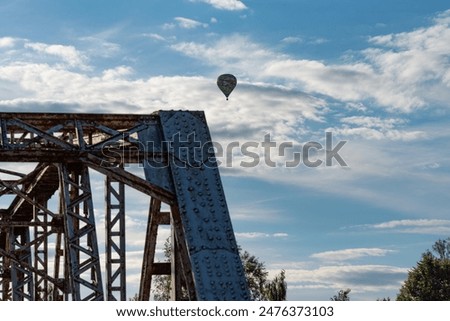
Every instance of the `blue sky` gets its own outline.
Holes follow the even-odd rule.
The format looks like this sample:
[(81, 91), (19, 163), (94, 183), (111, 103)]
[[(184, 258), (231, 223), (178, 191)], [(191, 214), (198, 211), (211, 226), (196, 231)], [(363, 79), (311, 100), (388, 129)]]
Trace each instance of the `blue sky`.
[[(290, 142), (298, 149), (312, 141), (325, 145), (325, 132), (333, 132), (334, 144), (347, 140), (340, 152), (348, 167), (341, 167), (335, 161), (332, 166), (286, 168), (285, 163), (293, 155), (270, 154), (278, 166), (270, 167), (262, 162), (250, 169), (238, 165), (250, 159), (234, 149), (231, 167), (221, 166), (221, 172), (236, 235), (241, 246), (264, 261), (272, 274), (286, 269), (289, 300), (327, 300), (340, 289), (351, 288), (353, 300), (371, 300), (396, 294), (407, 272), (436, 240), (450, 236), (449, 199), (450, 173), (450, 6), (443, 0), (418, 1), (290, 0), (234, 0), (32, 1), (0, 1), (0, 105), (2, 111), (56, 111), (131, 113), (150, 113), (159, 109), (199, 109), (205, 111), (214, 140), (227, 147), (231, 142), (262, 142), (268, 132), (276, 143)], [(129, 194), (128, 211), (130, 285), (137, 281), (145, 229), (147, 201), (138, 195)], [(227, 102), (215, 85), (217, 75), (232, 72), (238, 79), (238, 85)], [(103, 220), (101, 175), (94, 175), (99, 190), (97, 212), (99, 222)], [(323, 150), (311, 155), (323, 160)], [(264, 159), (264, 149), (254, 149), (260, 156)], [(128, 296), (137, 291), (132, 284)]]

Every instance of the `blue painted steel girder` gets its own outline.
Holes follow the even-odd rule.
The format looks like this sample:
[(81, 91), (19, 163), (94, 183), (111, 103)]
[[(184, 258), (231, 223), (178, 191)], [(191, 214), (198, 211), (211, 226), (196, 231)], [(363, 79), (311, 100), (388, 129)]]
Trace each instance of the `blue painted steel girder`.
[(199, 111), (159, 111), (162, 134), (162, 141), (168, 142), (170, 171), (172, 175), (173, 184), (184, 230), (187, 246), (192, 268), (197, 296), (198, 300), (249, 300), (250, 298), (243, 267), (239, 256), (238, 249), (223, 189), (219, 171), (214, 158), (213, 146), (204, 113)]

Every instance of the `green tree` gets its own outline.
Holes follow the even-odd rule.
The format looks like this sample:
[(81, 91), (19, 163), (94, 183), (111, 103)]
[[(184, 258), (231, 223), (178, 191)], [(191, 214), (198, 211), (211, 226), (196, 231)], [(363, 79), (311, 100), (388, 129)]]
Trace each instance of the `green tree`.
[(252, 255), (248, 251), (241, 252), (243, 251), (239, 248), (240, 255), (247, 281), (248, 288), (249, 288), (251, 299), (255, 301), (260, 301), (265, 300), (265, 288), (267, 281), (268, 272), (267, 272), (263, 262), (260, 262), (256, 256)]
[(439, 240), (433, 245), (432, 249), (437, 255), (428, 250), (422, 254), (421, 260), (409, 272), (406, 280), (400, 289), (397, 299), (399, 301), (445, 301), (450, 300), (450, 237), (446, 240)]
[(287, 284), (285, 280), (285, 272), (286, 271), (282, 270), (279, 275), (275, 276), (273, 280), (268, 282), (265, 288), (264, 295), (266, 300), (271, 301), (284, 301), (286, 300), (287, 288)]
[(345, 290), (341, 290), (335, 295), (331, 298), (330, 297), (331, 301), (350, 301), (349, 293), (351, 292), (351, 289), (347, 289)]

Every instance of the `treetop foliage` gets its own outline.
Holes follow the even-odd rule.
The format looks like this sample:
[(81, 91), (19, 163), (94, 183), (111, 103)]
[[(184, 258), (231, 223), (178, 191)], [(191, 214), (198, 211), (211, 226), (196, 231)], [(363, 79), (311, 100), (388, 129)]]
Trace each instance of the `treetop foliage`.
[(402, 286), (397, 297), (397, 301), (445, 301), (450, 300), (450, 237), (445, 240), (439, 240), (434, 244), (432, 248), (435, 254), (428, 250), (422, 254), (421, 260), (409, 271), (407, 279)]

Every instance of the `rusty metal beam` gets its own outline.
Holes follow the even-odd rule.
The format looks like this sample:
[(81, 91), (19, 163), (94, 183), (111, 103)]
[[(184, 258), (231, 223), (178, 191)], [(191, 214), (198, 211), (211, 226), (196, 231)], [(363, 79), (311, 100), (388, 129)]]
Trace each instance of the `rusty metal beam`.
[(117, 165), (122, 164), (138, 164), (148, 159), (155, 160), (162, 163), (167, 159), (166, 155), (162, 153), (141, 151), (134, 147), (128, 148), (110, 146), (100, 149), (87, 151), (77, 150), (68, 151), (60, 149), (55, 149), (49, 148), (45, 150), (38, 148), (34, 149), (12, 150), (1, 150), (0, 162), (23, 162), (34, 163), (47, 162), (52, 163), (63, 162), (67, 163), (78, 162), (80, 158), (86, 157), (89, 154), (102, 159), (109, 163)]
[[(124, 129), (132, 126), (139, 122), (156, 122), (157, 118), (158, 118), (156, 114), (149, 115), (127, 114), (104, 114), (82, 113), (0, 113), (0, 119), (8, 120), (19, 119), (36, 126), (46, 129), (48, 129), (58, 124), (64, 124), (64, 123), (76, 120), (88, 121), (94, 123), (101, 123), (111, 128), (118, 129)], [(15, 127), (11, 129), (16, 129)]]

